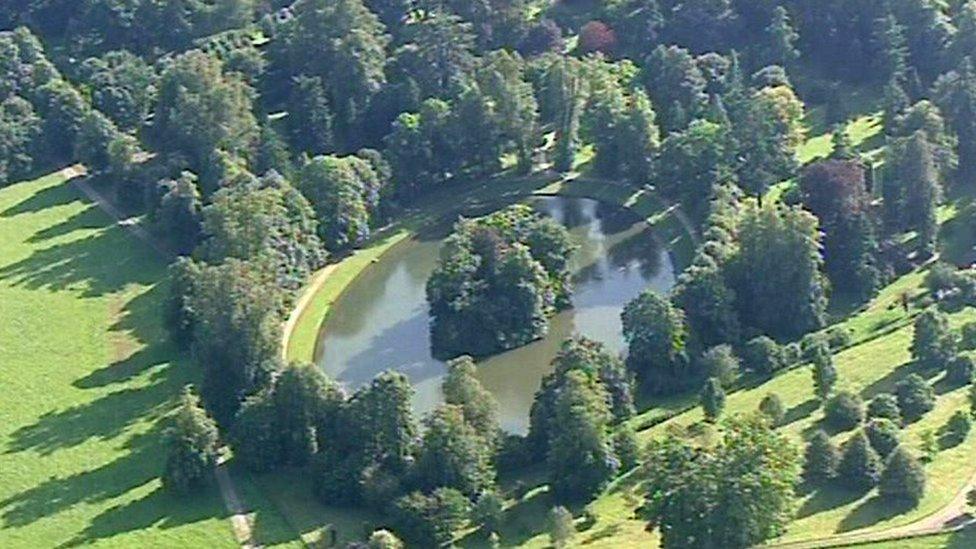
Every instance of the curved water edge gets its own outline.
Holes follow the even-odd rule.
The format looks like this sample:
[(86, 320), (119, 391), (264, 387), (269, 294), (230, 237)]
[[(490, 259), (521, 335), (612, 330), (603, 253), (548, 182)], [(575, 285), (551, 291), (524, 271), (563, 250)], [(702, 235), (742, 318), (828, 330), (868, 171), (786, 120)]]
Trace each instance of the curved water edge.
[[(577, 333), (603, 342), (614, 352), (624, 351), (619, 315), (624, 305), (648, 286), (664, 293), (675, 283), (674, 263), (669, 252), (644, 220), (623, 208), (591, 199), (551, 196), (528, 198), (536, 208), (567, 226), (580, 247), (570, 262), (575, 284), (573, 307), (552, 317), (548, 336), (532, 344), (479, 361), (478, 376), (499, 401), (502, 427), (511, 432), (525, 432), (532, 399), (543, 376), (547, 373), (562, 341)], [(446, 366), (431, 357), (425, 284), (436, 263), (442, 239), (449, 234), (452, 221), (437, 223), (392, 247), (344, 289), (321, 327), (316, 348), (316, 361), (328, 374), (353, 390), (384, 370), (393, 369), (407, 374), (416, 389), (415, 410), (422, 415), (441, 403), (440, 382)], [(465, 215), (482, 215), (488, 211), (468, 211)]]

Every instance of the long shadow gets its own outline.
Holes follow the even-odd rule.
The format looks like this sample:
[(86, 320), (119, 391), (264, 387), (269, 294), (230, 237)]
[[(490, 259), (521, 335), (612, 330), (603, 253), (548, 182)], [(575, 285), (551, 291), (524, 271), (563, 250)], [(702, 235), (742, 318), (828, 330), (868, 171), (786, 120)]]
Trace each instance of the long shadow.
[(904, 501), (893, 501), (884, 499), (876, 495), (862, 503), (843, 519), (837, 527), (836, 533), (841, 533), (866, 528), (878, 523), (909, 511), (913, 507), (911, 503)]
[(23, 214), (39, 212), (52, 207), (60, 206), (83, 200), (81, 193), (68, 183), (64, 183), (43, 189), (33, 194), (28, 198), (7, 208), (7, 209), (0, 213), (0, 217), (12, 217)]
[(860, 492), (832, 486), (825, 486), (816, 491), (813, 496), (804, 502), (797, 514), (797, 518), (802, 518), (847, 505), (863, 497), (865, 492)]
[(55, 238), (66, 235), (78, 230), (86, 230), (99, 229), (107, 226), (107, 221), (106, 214), (100, 210), (97, 206), (92, 205), (77, 213), (63, 222), (37, 232), (29, 237), (26, 241), (29, 243), (38, 243)]
[(820, 408), (821, 403), (819, 399), (815, 398), (811, 398), (787, 410), (784, 416), (781, 426), (785, 426), (806, 418), (813, 414), (816, 410)]
[(912, 374), (918, 374), (924, 377), (925, 369), (915, 361), (910, 361), (900, 365), (884, 376), (876, 380), (866, 387), (861, 392), (861, 396), (866, 400), (870, 399), (879, 394), (887, 392), (891, 393), (895, 391), (897, 383), (906, 377)]
[(83, 297), (95, 297), (119, 291), (132, 283), (148, 285), (158, 280), (158, 270), (151, 267), (160, 265), (160, 260), (149, 247), (136, 242), (124, 229), (116, 225), (110, 225), (104, 230), (84, 238), (36, 250), (33, 254), (24, 259), (0, 268), (0, 278), (8, 279), (15, 285), (33, 289), (64, 290), (69, 288), (82, 291)]

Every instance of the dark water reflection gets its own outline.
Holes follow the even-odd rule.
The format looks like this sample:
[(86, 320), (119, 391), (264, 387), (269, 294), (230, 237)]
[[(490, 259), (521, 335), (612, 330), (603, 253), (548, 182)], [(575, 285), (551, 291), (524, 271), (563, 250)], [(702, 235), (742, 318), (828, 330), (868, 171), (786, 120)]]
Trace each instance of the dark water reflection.
[[(572, 308), (553, 317), (547, 338), (479, 362), (480, 381), (498, 398), (503, 428), (513, 432), (524, 432), (527, 427), (528, 412), (541, 378), (551, 370), (551, 362), (563, 340), (577, 333), (605, 342), (615, 353), (624, 351), (619, 314), (625, 304), (648, 286), (663, 293), (675, 283), (670, 257), (645, 225), (628, 212), (589, 199), (548, 197), (531, 199), (531, 205), (567, 226), (580, 248), (571, 260), (575, 286)], [(449, 224), (428, 231), (386, 253), (383, 260), (367, 269), (339, 299), (320, 339), (317, 361), (329, 375), (354, 389), (384, 370), (395, 369), (408, 375), (416, 388), (415, 408), (419, 414), (427, 413), (442, 401), (439, 386), (445, 365), (431, 357), (425, 284), (436, 263), (439, 247), (449, 228)]]

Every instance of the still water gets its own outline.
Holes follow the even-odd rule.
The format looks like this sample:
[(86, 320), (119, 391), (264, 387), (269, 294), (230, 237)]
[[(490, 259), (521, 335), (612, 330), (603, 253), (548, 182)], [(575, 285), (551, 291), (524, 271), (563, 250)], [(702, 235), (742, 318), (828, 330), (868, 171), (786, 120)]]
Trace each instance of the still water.
[[(670, 289), (675, 281), (671, 258), (643, 221), (626, 211), (589, 199), (562, 197), (531, 198), (527, 203), (566, 226), (579, 247), (570, 262), (574, 281), (573, 307), (552, 317), (548, 336), (531, 344), (479, 361), (478, 374), (482, 384), (497, 397), (503, 429), (520, 434), (527, 430), (529, 409), (542, 377), (551, 371), (551, 363), (563, 340), (577, 333), (603, 342), (614, 352), (623, 352), (620, 315), (624, 305), (647, 287), (662, 293)], [(423, 415), (441, 403), (440, 382), (445, 370), (444, 364), (431, 357), (425, 285), (436, 263), (441, 244), (452, 223), (445, 224), (394, 248), (358, 277), (338, 300), (320, 335), (316, 362), (332, 377), (353, 390), (389, 368), (407, 374), (416, 389), (415, 410)]]

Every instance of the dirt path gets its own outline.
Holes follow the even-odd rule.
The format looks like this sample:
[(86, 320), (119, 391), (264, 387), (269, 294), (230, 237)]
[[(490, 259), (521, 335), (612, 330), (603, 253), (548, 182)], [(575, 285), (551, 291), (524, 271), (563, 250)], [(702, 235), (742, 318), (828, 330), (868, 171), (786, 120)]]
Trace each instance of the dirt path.
[(766, 546), (785, 549), (809, 549), (846, 546), (909, 538), (956, 531), (976, 524), (976, 518), (968, 512), (967, 494), (976, 486), (976, 473), (945, 507), (912, 523), (880, 531), (860, 532), (856, 531), (812, 540), (771, 544)]
[(171, 258), (174, 254), (163, 244), (138, 223), (138, 218), (128, 217), (103, 195), (92, 187), (83, 177), (88, 172), (83, 165), (77, 164), (61, 170), (61, 174), (102, 210), (116, 221), (117, 225), (123, 228), (148, 245), (165, 258)]
[(222, 456), (214, 470), (214, 474), (226, 508), (229, 514), (234, 536), (243, 549), (254, 549), (261, 547), (253, 542), (253, 530), (250, 518), (243, 505), (228, 471), (226, 457)]

